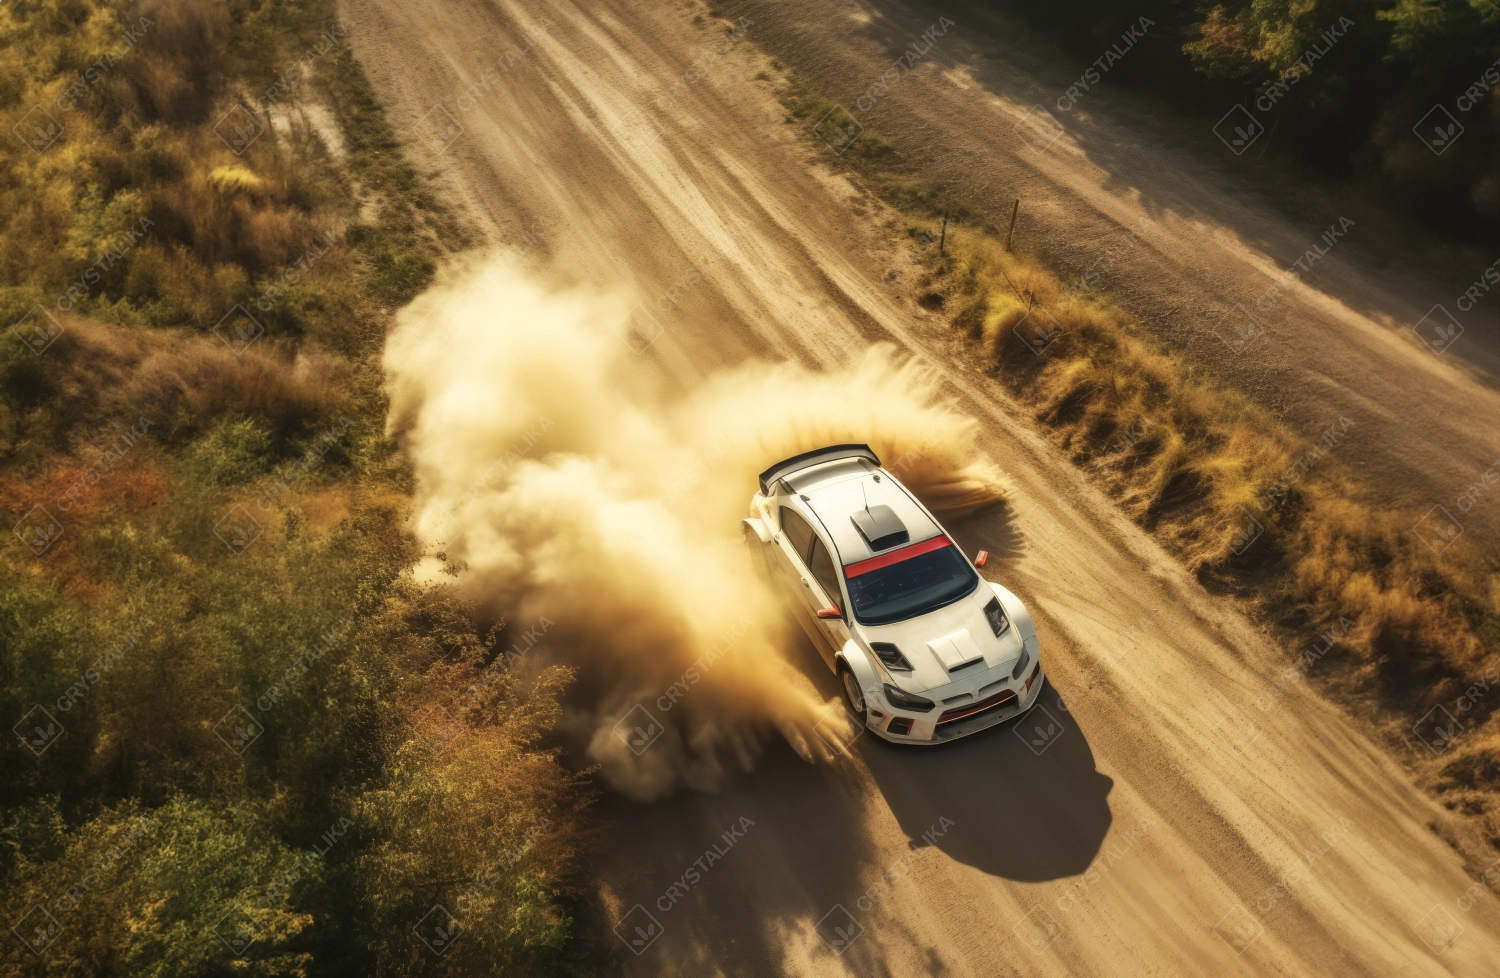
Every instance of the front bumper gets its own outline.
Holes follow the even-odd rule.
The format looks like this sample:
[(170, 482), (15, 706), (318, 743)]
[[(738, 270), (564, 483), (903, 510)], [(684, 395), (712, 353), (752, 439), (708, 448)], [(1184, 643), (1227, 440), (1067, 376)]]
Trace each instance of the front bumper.
[[(877, 720), (871, 716), (867, 724), (869, 730), (882, 739), (891, 743), (925, 745), (932, 745), (954, 741), (1023, 715), (1034, 706), (1046, 682), (1045, 669), (1038, 663), (1030, 690), (1022, 696), (975, 715), (937, 726), (940, 711), (935, 709), (926, 715), (881, 709), (883, 716)], [(891, 733), (888, 729), (892, 720), (911, 718), (913, 722), (909, 735)]]

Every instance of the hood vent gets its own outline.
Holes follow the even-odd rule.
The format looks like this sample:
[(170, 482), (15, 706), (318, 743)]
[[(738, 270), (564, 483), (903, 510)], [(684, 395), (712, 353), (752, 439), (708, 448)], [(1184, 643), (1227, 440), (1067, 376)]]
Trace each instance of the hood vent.
[(938, 660), (950, 674), (972, 664), (984, 662), (983, 653), (966, 628), (958, 631), (928, 643), (927, 648)]
[(911, 672), (913, 668), (898, 647), (892, 643), (880, 642), (872, 642), (869, 647), (883, 663), (890, 669), (894, 671)]
[(910, 537), (909, 532), (895, 512), (888, 505), (876, 505), (852, 513), (851, 519), (873, 552), (877, 552), (909, 542)]

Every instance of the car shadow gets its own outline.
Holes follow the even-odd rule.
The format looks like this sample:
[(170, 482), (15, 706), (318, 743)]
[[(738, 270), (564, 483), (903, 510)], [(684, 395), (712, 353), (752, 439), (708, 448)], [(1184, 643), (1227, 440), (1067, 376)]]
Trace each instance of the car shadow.
[(1023, 882), (1040, 882), (1081, 874), (1098, 854), (1112, 821), (1107, 798), (1114, 781), (1097, 771), (1084, 732), (1045, 689), (1036, 706), (1026, 715), (947, 744), (929, 747), (888, 744), (870, 734), (859, 751), (913, 848), (932, 844), (951, 858), (992, 875)]
[[(1114, 780), (1097, 771), (1087, 739), (1075, 719), (1057, 703), (1059, 698), (1048, 686), (1027, 714), (949, 743), (929, 746), (893, 744), (866, 730), (849, 747), (866, 765), (890, 810), (906, 834), (910, 848), (933, 845), (957, 861), (1004, 879), (1039, 883), (1082, 873), (1098, 853), (1113, 819), (1107, 802)], [(842, 696), (839, 684), (803, 636), (803, 668), (826, 698)]]
[[(584, 929), (627, 975), (765, 975), (782, 971), (785, 935), (795, 933), (814, 944), (846, 909), (863, 913), (862, 897), (880, 873), (905, 864), (914, 849), (931, 845), (957, 861), (1006, 880), (1037, 882), (1077, 875), (1096, 857), (1111, 822), (1107, 799), (1113, 781), (1096, 771), (1085, 735), (1047, 689), (1042, 709), (950, 744), (928, 747), (890, 745), (866, 730), (833, 763), (807, 764), (771, 728), (763, 731), (763, 753), (753, 771), (736, 776), (712, 794), (682, 790), (657, 801), (637, 802), (612, 795), (589, 872), (599, 888)], [(838, 682), (802, 631), (788, 618), (787, 655), (827, 701), (841, 697)], [(625, 954), (635, 923), (661, 929), (647, 950)], [(880, 807), (888, 809), (908, 841), (892, 845), (887, 832), (871, 833), (886, 818)], [(862, 959), (861, 974), (889, 975), (882, 962)], [(1051, 725), (1044, 738), (1032, 728)]]

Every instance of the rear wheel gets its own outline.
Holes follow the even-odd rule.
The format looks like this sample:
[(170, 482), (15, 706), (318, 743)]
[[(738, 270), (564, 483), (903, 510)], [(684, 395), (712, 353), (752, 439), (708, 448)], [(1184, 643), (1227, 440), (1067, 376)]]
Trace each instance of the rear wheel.
[(753, 529), (746, 525), (742, 524), (742, 537), (750, 563), (756, 575), (765, 583), (770, 584), (769, 566), (764, 546)]

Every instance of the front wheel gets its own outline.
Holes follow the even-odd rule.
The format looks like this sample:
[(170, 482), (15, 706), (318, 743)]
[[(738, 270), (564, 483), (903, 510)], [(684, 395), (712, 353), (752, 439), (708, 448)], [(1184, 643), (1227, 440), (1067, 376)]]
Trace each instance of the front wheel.
[(861, 724), (867, 724), (867, 706), (864, 695), (854, 674), (847, 666), (840, 666), (839, 675), (847, 705), (852, 713), (857, 717)]

